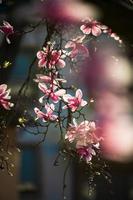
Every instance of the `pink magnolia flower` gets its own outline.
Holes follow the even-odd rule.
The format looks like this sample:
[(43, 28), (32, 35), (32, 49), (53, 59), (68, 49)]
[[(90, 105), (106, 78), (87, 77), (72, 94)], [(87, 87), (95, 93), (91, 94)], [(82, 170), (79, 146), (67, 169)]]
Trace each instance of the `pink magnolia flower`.
[(72, 48), (72, 51), (71, 49), (70, 54), (71, 58), (73, 58), (77, 56), (79, 54), (83, 54), (81, 55), (88, 56), (89, 54), (89, 52), (87, 48), (83, 45), (83, 41), (85, 37), (85, 34), (84, 36), (80, 36), (76, 38), (71, 41), (67, 42), (67, 45), (66, 43), (65, 48)]
[(10, 44), (11, 43), (9, 37), (10, 35), (14, 34), (14, 31), (13, 26), (10, 25), (7, 21), (3, 21), (3, 26), (0, 26), (0, 32), (4, 33), (6, 38), (7, 43)]
[(74, 112), (80, 107), (78, 106), (84, 107), (87, 103), (88, 102), (82, 99), (83, 94), (82, 96), (82, 92), (79, 88), (76, 92), (75, 97), (74, 97), (69, 94), (67, 94), (63, 95), (63, 98), (66, 103), (67, 101), (67, 107), (66, 105), (62, 108), (66, 109), (68, 106), (70, 108), (72, 112)]
[(7, 90), (7, 85), (6, 84), (2, 84), (1, 86), (0, 84), (0, 105), (4, 107), (6, 110), (10, 110), (10, 109), (14, 104), (9, 102), (9, 101), (11, 98), (10, 94), (9, 96), (10, 92), (10, 89)]
[(50, 121), (54, 121), (57, 120), (57, 116), (53, 114), (53, 113), (55, 109), (55, 108), (54, 104), (48, 104), (48, 102), (45, 106), (46, 112), (47, 113), (45, 113), (41, 111), (37, 108), (34, 108), (35, 114), (36, 112), (37, 118), (35, 119), (42, 119), (44, 123), (45, 122), (46, 122), (50, 120)]
[(92, 156), (95, 156), (96, 154), (95, 150), (91, 147), (81, 147), (77, 149), (77, 153), (78, 153), (81, 159), (85, 159), (88, 164), (92, 159)]
[(60, 101), (60, 97), (61, 97), (67, 92), (63, 89), (59, 89), (58, 91), (58, 87), (53, 85), (51, 85), (51, 86), (48, 90), (48, 88), (45, 83), (39, 83), (38, 86), (40, 90), (44, 93), (44, 96), (42, 96), (39, 100), (40, 103), (44, 103), (43, 102), (44, 97), (49, 97), (53, 100), (54, 103), (58, 103), (59, 99)]
[(91, 34), (95, 36), (99, 36), (102, 32), (102, 30), (104, 30), (108, 28), (106, 26), (101, 24), (97, 21), (95, 20), (90, 19), (92, 18), (87, 18), (89, 19), (85, 20), (83, 26), (82, 24), (80, 28), (81, 30), (84, 34)]
[(61, 58), (64, 57), (60, 54), (62, 54), (60, 49), (59, 51), (55, 50), (54, 50), (48, 46), (45, 48), (43, 48), (43, 51), (38, 51), (37, 54), (37, 58), (39, 59), (38, 64), (39, 67), (42, 68), (46, 67), (47, 68), (52, 68), (56, 66), (58, 66), (60, 68), (64, 68), (65, 66), (65, 61)]

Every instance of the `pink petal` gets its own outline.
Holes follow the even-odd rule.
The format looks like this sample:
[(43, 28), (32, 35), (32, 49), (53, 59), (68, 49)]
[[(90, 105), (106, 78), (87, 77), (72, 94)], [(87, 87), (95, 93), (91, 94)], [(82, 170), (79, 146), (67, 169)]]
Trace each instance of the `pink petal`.
[(65, 94), (64, 96), (63, 94), (63, 98), (65, 102), (68, 102), (69, 97), (70, 98), (74, 98), (69, 94)]
[(37, 118), (41, 118), (41, 119), (46, 115), (37, 108), (34, 108), (35, 113), (37, 114)]
[(11, 42), (9, 38), (8, 39), (8, 35), (6, 38), (7, 43), (10, 44), (11, 44)]
[(11, 99), (11, 96), (9, 96), (11, 89), (8, 89), (8, 90), (4, 92), (4, 94), (3, 98), (7, 99)]
[(86, 162), (89, 163), (92, 159), (92, 155), (91, 154), (86, 157)]
[(90, 121), (89, 126), (91, 129), (92, 130), (94, 131), (96, 129), (96, 125), (95, 122), (91, 122)]
[(41, 82), (42, 81), (46, 83), (51, 83), (51, 77), (41, 74), (36, 74), (37, 79), (34, 79), (35, 82)]
[(89, 151), (92, 155), (96, 155), (96, 151), (95, 153), (94, 149), (91, 148)]
[(55, 120), (56, 120), (58, 116), (56, 115), (51, 115), (50, 118), (50, 120), (54, 121)]
[(5, 84), (1, 84), (0, 87), (0, 94), (2, 90), (2, 92), (5, 92), (7, 88), (7, 85)]
[(38, 86), (40, 90), (44, 93), (46, 93), (47, 89), (48, 91), (46, 84), (44, 83), (39, 83)]
[(98, 143), (97, 143), (93, 145), (95, 148), (99, 149), (100, 144)]
[(64, 60), (60, 59), (59, 59), (57, 63), (57, 64), (60, 68), (64, 68), (66, 64)]
[(85, 107), (83, 106), (87, 105), (87, 101), (83, 100), (81, 100), (81, 105), (80, 103), (81, 107)]
[(105, 30), (109, 28), (105, 25), (100, 24), (96, 26), (103, 30)]
[(78, 126), (77, 122), (75, 118), (73, 118), (73, 123), (76, 128)]
[(67, 80), (59, 78), (58, 78), (55, 80), (63, 83), (66, 83), (67, 81)]
[(3, 102), (2, 101), (2, 105), (6, 110), (10, 110), (10, 106), (11, 108), (14, 104), (11, 103), (7, 101)]
[(57, 61), (60, 57), (61, 56), (61, 52), (59, 51), (54, 50), (53, 52), (52, 50), (52, 63), (53, 61), (57, 62)]
[(9, 27), (13, 29), (13, 25), (12, 27), (7, 21), (3, 21), (3, 25), (7, 27)]
[(66, 91), (67, 90), (61, 89), (56, 92), (54, 94), (58, 96), (62, 96), (65, 95)]
[(73, 106), (72, 108), (71, 106), (71, 111), (74, 112), (77, 110), (77, 106)]
[(97, 36), (99, 36), (102, 32), (100, 28), (96, 26), (93, 26), (92, 31), (92, 35)]
[(81, 90), (79, 88), (76, 92), (75, 97), (76, 95), (76, 99), (77, 97), (80, 102), (81, 100), (83, 95)]
[(40, 59), (38, 63), (38, 67), (43, 68), (41, 67), (45, 67), (47, 62), (46, 61), (45, 59)]
[(38, 51), (37, 54), (37, 58), (40, 59), (44, 58), (46, 54), (46, 53), (43, 52), (45, 51)]
[(39, 101), (42, 105), (44, 97), (43, 95), (40, 99), (39, 97)]
[(80, 28), (81, 31), (85, 34), (90, 34), (91, 32), (91, 28), (87, 27), (86, 25), (82, 25)]

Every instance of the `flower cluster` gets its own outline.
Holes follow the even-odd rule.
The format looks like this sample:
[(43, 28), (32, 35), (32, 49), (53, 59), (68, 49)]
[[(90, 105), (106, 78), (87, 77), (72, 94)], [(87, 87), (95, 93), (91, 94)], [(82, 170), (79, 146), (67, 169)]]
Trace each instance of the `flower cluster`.
[[(36, 108), (34, 110), (37, 115), (37, 119), (42, 119), (44, 123), (45, 122), (50, 120), (51, 121), (56, 121), (58, 117), (52, 114), (53, 113), (55, 109), (55, 105), (53, 103), (57, 104), (60, 101), (66, 105), (62, 106), (62, 109), (66, 109), (68, 108), (73, 112), (75, 112), (80, 106), (83, 107), (88, 103), (82, 99), (82, 92), (79, 88), (76, 92), (75, 97), (70, 95), (71, 94), (67, 94), (67, 92), (63, 87), (63, 83), (66, 83), (66, 79), (60, 78), (59, 70), (60, 69), (56, 68), (56, 65), (60, 67), (61, 68), (65, 66), (65, 61), (60, 57), (65, 57), (65, 55), (59, 53), (62, 51), (60, 51), (54, 50), (52, 45), (52, 43), (50, 47), (50, 41), (45, 49), (45, 47), (42, 49), (45, 51), (38, 51), (37, 54), (37, 58), (39, 59), (38, 66), (39, 68), (42, 67), (46, 69), (45, 74), (37, 74), (36, 76), (37, 78), (33, 80), (38, 83), (38, 87), (43, 94), (43, 96), (39, 98), (39, 102), (44, 106), (47, 112), (48, 113), (43, 113), (40, 109)], [(47, 104), (45, 100), (52, 101), (51, 104)], [(60, 64), (63, 63), (63, 65)]]
[(77, 152), (80, 156), (80, 157), (85, 159), (87, 163), (92, 160), (92, 155), (96, 155), (95, 149), (99, 148), (99, 141), (102, 139), (97, 137), (95, 131), (96, 133), (96, 127), (95, 122), (90, 122), (86, 120), (82, 122), (78, 125), (75, 119), (73, 119), (73, 124), (70, 124), (67, 132), (65, 136), (65, 140), (66, 139), (71, 143), (75, 142), (76, 147), (77, 151)]
[[(95, 155), (100, 144), (101, 138), (97, 137), (96, 133), (97, 129), (94, 121), (90, 123), (82, 112), (82, 108), (83, 108), (89, 104), (83, 97), (83, 93), (81, 89), (74, 89), (74, 87), (69, 86), (69, 82), (66, 87), (67, 80), (64, 77), (62, 70), (66, 67), (67, 63), (67, 59), (75, 64), (78, 60), (78, 58), (87, 59), (91, 55), (86, 44), (89, 37), (93, 36), (98, 37), (103, 33), (107, 33), (111, 37), (117, 39), (114, 35), (110, 33), (108, 27), (103, 25), (97, 21), (89, 18), (81, 22), (82, 24), (79, 30), (82, 31), (82, 34), (66, 42), (66, 39), (62, 40), (62, 45), (64, 45), (64, 49), (56, 49), (56, 43), (48, 42), (42, 49), (37, 52), (38, 66), (39, 72), (34, 80), (38, 85), (39, 90), (41, 95), (38, 100), (41, 105), (40, 108), (37, 106), (35, 106), (34, 111), (36, 115), (35, 121), (36, 120), (40, 119), (42, 122), (50, 124), (51, 122), (55, 124), (56, 128), (58, 125), (60, 129), (62, 134), (64, 134), (65, 140), (75, 144), (75, 148), (78, 155), (82, 158), (88, 163), (92, 160), (92, 156)], [(75, 119), (75, 113), (78, 113), (79, 118), (84, 115), (84, 120), (78, 125)], [(71, 123), (73, 120), (73, 124)]]
[[(52, 43), (50, 47), (50, 41), (45, 49), (44, 47), (42, 51), (37, 52), (37, 57), (39, 61), (38, 63), (38, 67), (41, 68), (45, 68), (45, 70), (43, 74), (36, 74), (36, 79), (33, 80), (38, 84), (38, 87), (43, 94), (44, 95), (39, 98), (39, 102), (42, 104), (42, 108), (40, 109), (36, 107), (35, 106), (34, 111), (36, 115), (36, 120), (40, 119), (41, 120), (46, 123), (47, 122), (57, 122), (61, 123), (61, 120), (58, 115), (54, 114), (54, 112), (56, 112), (60, 115), (59, 113), (64, 110), (68, 110), (72, 113), (77, 112), (81, 106), (81, 108), (87, 105), (87, 101), (83, 100), (83, 95), (81, 89), (77, 89), (75, 93), (75, 96), (70, 95), (67, 91), (63, 86), (67, 81), (63, 78), (59, 72), (59, 68), (60, 69), (65, 66), (65, 61), (61, 59), (66, 57), (65, 56), (60, 54), (61, 51), (54, 50), (52, 45)], [(93, 141), (85, 143), (87, 145), (80, 145), (78, 140), (76, 145), (77, 151), (77, 152), (81, 157), (85, 158), (87, 162), (90, 160), (95, 151), (93, 149), (91, 145), (94, 143), (94, 132), (93, 134)], [(88, 50), (82, 43), (84, 37), (82, 37), (80, 41), (80, 39), (70, 42), (74, 44), (67, 43), (65, 47), (68, 48), (68, 47), (72, 47), (72, 49), (69, 54), (71, 58), (72, 58), (76, 57), (81, 49), (82, 49), (82, 53), (86, 53), (88, 56)], [(78, 129), (82, 129), (81, 133), (84, 129), (81, 123), (80, 128), (77, 128), (79, 127), (75, 125), (75, 131), (73, 126), (71, 124), (68, 130), (67, 134), (65, 137), (66, 139), (67, 137), (70, 142), (76, 138), (77, 138), (76, 134), (77, 130)], [(62, 107), (61, 110), (57, 111), (55, 109), (56, 105), (61, 102)], [(89, 123), (87, 128), (87, 130), (89, 126), (89, 132), (93, 131), (92, 130), (93, 123)], [(85, 134), (83, 135), (82, 133), (82, 139), (85, 142)], [(92, 135), (90, 136), (88, 134), (88, 140), (90, 139), (89, 138), (92, 140)], [(87, 156), (84, 155), (85, 151), (88, 151)], [(82, 123), (86, 126), (86, 121)], [(95, 137), (95, 144), (97, 143)], [(50, 104), (47, 102), (51, 101), (51, 103)], [(77, 41), (79, 45), (76, 44)], [(60, 64), (63, 63), (63, 65)]]
[(6, 110), (10, 110), (10, 109), (13, 105), (14, 104), (9, 101), (11, 98), (10, 93), (10, 89), (7, 90), (7, 85), (6, 84), (2, 84), (1, 86), (0, 84), (0, 106), (4, 107)]

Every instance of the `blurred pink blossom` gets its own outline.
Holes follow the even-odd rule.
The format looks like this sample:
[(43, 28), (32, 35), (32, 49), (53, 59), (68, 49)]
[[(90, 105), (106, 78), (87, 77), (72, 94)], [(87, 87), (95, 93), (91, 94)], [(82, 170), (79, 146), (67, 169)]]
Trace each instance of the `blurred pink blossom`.
[(131, 159), (133, 154), (133, 126), (130, 118), (128, 117), (130, 116), (125, 116), (121, 115), (115, 119), (111, 121), (111, 120), (104, 123), (103, 130), (103, 134), (104, 140), (102, 145), (104, 150), (103, 152), (106, 158), (117, 161), (124, 161), (124, 163), (127, 159), (127, 161)]
[(41, 16), (45, 17), (50, 20), (54, 23), (66, 23), (68, 24), (73, 23), (77, 23), (81, 21), (83, 19), (89, 16), (94, 17), (96, 13), (96, 10), (94, 6), (89, 6), (86, 4), (85, 4), (79, 0), (49, 0), (45, 1), (40, 4), (40, 8), (39, 11)]

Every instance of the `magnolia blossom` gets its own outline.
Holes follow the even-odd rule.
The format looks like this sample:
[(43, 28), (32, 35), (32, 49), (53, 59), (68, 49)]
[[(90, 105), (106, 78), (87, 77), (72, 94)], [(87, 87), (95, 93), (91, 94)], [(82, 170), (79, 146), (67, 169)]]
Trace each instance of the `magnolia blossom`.
[(77, 148), (81, 146), (87, 146), (91, 144), (96, 143), (94, 144), (98, 143), (99, 139), (96, 137), (95, 133), (96, 129), (95, 122), (90, 122), (86, 120), (82, 122), (78, 125), (75, 119), (73, 119), (73, 124), (70, 124), (66, 135), (65, 134), (65, 139), (68, 139), (70, 143), (71, 142), (77, 141), (76, 142), (76, 146)]
[(52, 99), (54, 103), (58, 103), (59, 99), (60, 101), (60, 97), (61, 97), (67, 92), (63, 89), (58, 89), (58, 87), (52, 84), (49, 89), (48, 87), (47, 87), (45, 83), (39, 83), (38, 86), (40, 90), (44, 93), (44, 96), (43, 95), (39, 100), (40, 103), (44, 103), (43, 102), (44, 97), (49, 97), (50, 98)]
[(84, 34), (91, 34), (95, 36), (99, 36), (102, 32), (102, 31), (107, 29), (107, 27), (106, 26), (101, 24), (97, 21), (95, 20), (90, 19), (92, 18), (87, 18), (89, 19), (82, 21), (84, 22), (83, 26), (82, 24), (80, 28), (81, 30)]
[(72, 51), (71, 49), (69, 56), (70, 54), (71, 58), (75, 58), (78, 54), (83, 54), (81, 55), (88, 56), (89, 54), (89, 52), (87, 48), (83, 45), (83, 41), (85, 37), (85, 34), (84, 36), (80, 36), (68, 42), (67, 43), (65, 46), (65, 48), (72, 48)]
[(14, 34), (14, 31), (13, 26), (10, 25), (7, 21), (3, 21), (3, 26), (0, 26), (0, 32), (4, 33), (6, 38), (7, 43), (10, 44), (11, 43), (9, 37), (10, 35)]
[(9, 102), (9, 101), (11, 98), (10, 93), (10, 89), (7, 90), (7, 85), (6, 84), (2, 84), (1, 86), (0, 84), (0, 106), (4, 107), (6, 110), (10, 110), (10, 109), (13, 105), (14, 104)]
[(44, 47), (42, 51), (38, 51), (37, 54), (37, 58), (39, 59), (38, 64), (39, 67), (42, 68), (46, 67), (48, 68), (52, 68), (56, 66), (60, 68), (64, 68), (65, 66), (65, 61), (61, 58), (64, 57), (60, 54), (62, 54), (60, 49), (58, 52), (57, 50), (53, 50), (51, 47), (47, 46), (45, 49)]
[(79, 88), (76, 92), (75, 97), (74, 97), (69, 94), (67, 94), (63, 95), (63, 98), (66, 103), (67, 101), (67, 107), (66, 104), (63, 108), (65, 109), (69, 107), (73, 113), (74, 112), (80, 107), (78, 106), (84, 107), (87, 103), (88, 102), (82, 99), (83, 94), (82, 96), (82, 92)]
[(45, 122), (46, 122), (50, 120), (50, 121), (54, 121), (57, 120), (57, 115), (54, 115), (53, 113), (55, 109), (55, 108), (54, 104), (47, 104), (49, 103), (45, 104), (46, 113), (45, 113), (41, 111), (37, 108), (34, 108), (35, 114), (36, 112), (37, 118), (35, 119), (42, 119), (44, 123)]
[(92, 156), (95, 155), (96, 155), (96, 153), (94, 149), (90, 146), (91, 147), (81, 147), (77, 149), (77, 153), (78, 153), (81, 159), (85, 159), (88, 164), (92, 159)]
[(96, 136), (96, 127), (95, 122), (91, 122), (87, 121), (88, 120), (82, 122), (78, 125), (75, 119), (73, 119), (73, 124), (70, 124), (67, 132), (65, 136), (65, 140), (66, 138), (70, 143), (75, 142), (76, 147), (77, 151), (81, 158), (85, 158), (88, 163), (92, 158), (93, 157), (91, 156), (96, 154), (94, 149), (97, 148), (99, 148), (99, 142), (101, 139)]

